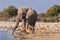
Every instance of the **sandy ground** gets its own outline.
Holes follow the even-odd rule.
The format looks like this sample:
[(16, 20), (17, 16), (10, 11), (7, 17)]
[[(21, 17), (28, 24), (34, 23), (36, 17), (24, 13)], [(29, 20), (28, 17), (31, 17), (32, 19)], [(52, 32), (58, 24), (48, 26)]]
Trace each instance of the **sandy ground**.
[(16, 32), (16, 35), (18, 36), (13, 36), (17, 39), (15, 40), (60, 40), (60, 32), (56, 31), (52, 32), (52, 31), (47, 32), (45, 31), (43, 32), (36, 32), (38, 33), (34, 32), (36, 33), (26, 34), (25, 33), (21, 34), (20, 32)]
[[(60, 23), (38, 23), (40, 22), (36, 23), (36, 28), (38, 29), (36, 29), (34, 34), (31, 33), (31, 34), (22, 33), (21, 35), (21, 33), (18, 29), (19, 32), (16, 32), (16, 35), (18, 36), (13, 36), (17, 39), (15, 40), (60, 40)], [(10, 22), (4, 23), (6, 22), (0, 22), (0, 28), (4, 29), (5, 30), (9, 30), (9, 29), (14, 27), (15, 26), (15, 22), (11, 23)], [(8, 24), (9, 24), (9, 25), (8, 26)], [(11, 27), (8, 27), (9, 26)]]

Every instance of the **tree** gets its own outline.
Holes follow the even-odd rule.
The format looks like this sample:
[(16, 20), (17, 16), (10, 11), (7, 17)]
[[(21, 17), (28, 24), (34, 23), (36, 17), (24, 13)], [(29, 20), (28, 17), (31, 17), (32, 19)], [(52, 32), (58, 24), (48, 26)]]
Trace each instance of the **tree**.
[(46, 18), (42, 21), (45, 22), (59, 22), (59, 20), (55, 18)]
[(46, 16), (45, 13), (39, 13), (38, 16), (41, 17), (45, 17)]
[(58, 15), (59, 12), (60, 14), (60, 6), (56, 5), (55, 5), (51, 7), (47, 10), (46, 15), (49, 16), (54, 16)]
[(43, 19), (47, 17), (45, 14), (46, 13), (38, 13), (38, 16), (37, 21), (43, 21)]
[(0, 16), (1, 18), (1, 14), (2, 14), (0, 11)]
[(17, 11), (18, 9), (16, 7), (12, 6), (7, 6), (9, 7), (3, 10), (3, 15), (6, 16), (8, 15), (13, 16), (17, 15)]

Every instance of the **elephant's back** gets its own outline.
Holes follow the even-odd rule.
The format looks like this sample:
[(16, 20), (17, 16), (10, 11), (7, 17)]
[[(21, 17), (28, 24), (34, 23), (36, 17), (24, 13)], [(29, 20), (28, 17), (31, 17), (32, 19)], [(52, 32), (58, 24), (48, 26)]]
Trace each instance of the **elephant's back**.
[(25, 11), (27, 9), (23, 8), (19, 8), (18, 11), (18, 13), (21, 13)]

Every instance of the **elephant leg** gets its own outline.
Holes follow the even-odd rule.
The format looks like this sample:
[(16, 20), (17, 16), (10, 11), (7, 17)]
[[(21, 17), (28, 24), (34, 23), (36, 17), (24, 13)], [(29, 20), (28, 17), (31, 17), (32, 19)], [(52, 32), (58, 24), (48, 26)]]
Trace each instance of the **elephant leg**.
[(37, 22), (34, 22), (33, 27), (33, 34), (35, 31), (35, 23)]
[(26, 33), (26, 21), (27, 20), (23, 19), (22, 20), (24, 26), (24, 30)]
[(24, 25), (26, 29), (26, 20), (24, 20)]
[(32, 31), (33, 34), (35, 30), (34, 25), (35, 27), (35, 22), (32, 26), (33, 33)]
[(33, 26), (33, 34), (35, 30), (35, 29)]

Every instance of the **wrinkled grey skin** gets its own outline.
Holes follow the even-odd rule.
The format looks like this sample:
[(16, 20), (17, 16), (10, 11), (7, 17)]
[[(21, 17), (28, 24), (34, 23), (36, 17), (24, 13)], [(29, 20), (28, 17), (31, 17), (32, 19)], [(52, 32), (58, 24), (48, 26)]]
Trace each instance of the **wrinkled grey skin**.
[[(37, 12), (31, 8), (20, 8), (18, 11), (18, 13), (16, 19), (16, 25), (13, 31), (14, 34), (14, 32), (18, 26), (18, 25), (20, 21), (21, 19), (24, 25), (25, 29), (28, 28), (29, 24), (30, 25), (33, 27), (33, 31), (34, 29), (35, 23), (37, 19)], [(27, 21), (27, 26), (26, 24)]]

